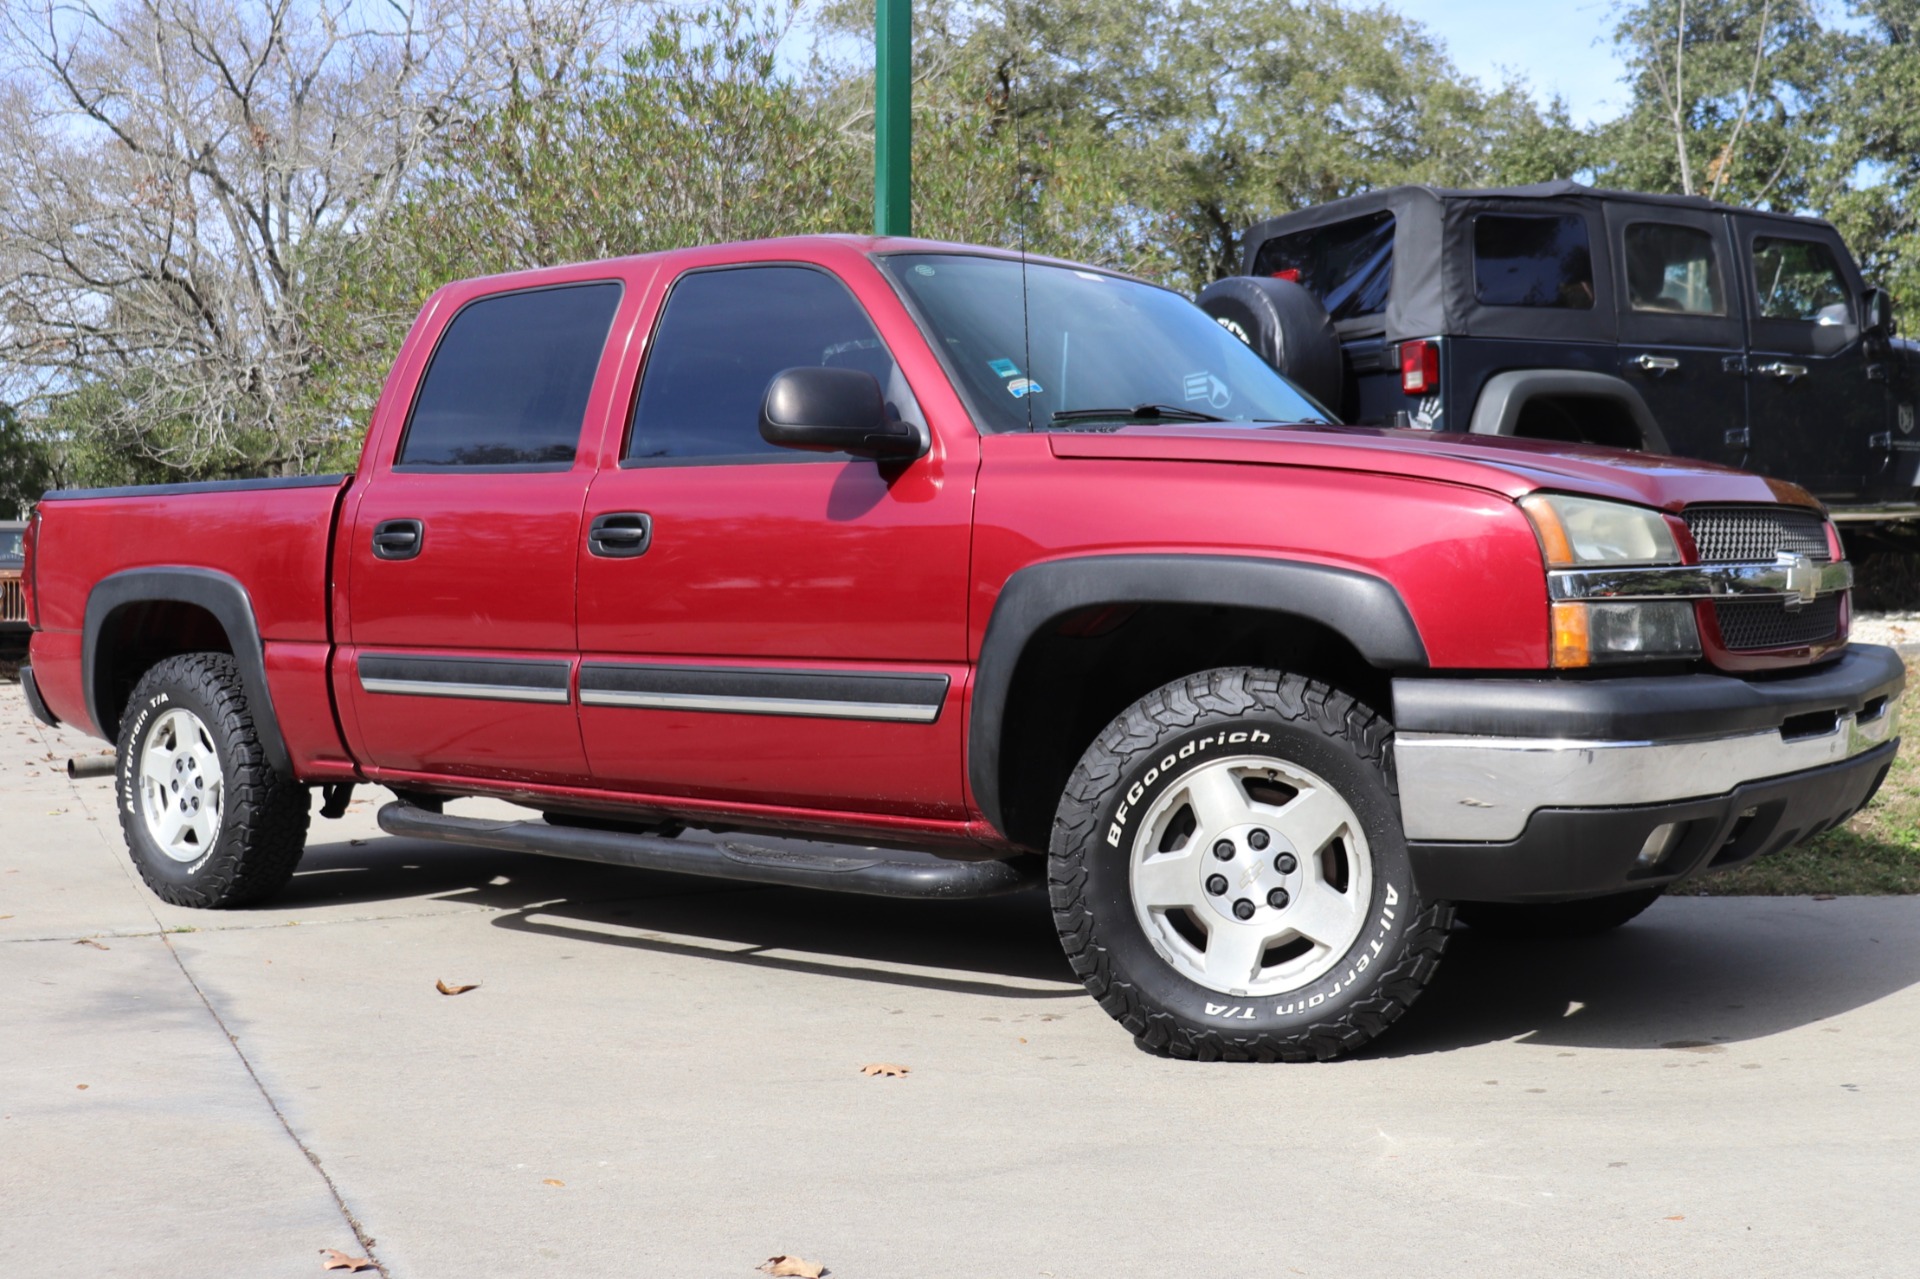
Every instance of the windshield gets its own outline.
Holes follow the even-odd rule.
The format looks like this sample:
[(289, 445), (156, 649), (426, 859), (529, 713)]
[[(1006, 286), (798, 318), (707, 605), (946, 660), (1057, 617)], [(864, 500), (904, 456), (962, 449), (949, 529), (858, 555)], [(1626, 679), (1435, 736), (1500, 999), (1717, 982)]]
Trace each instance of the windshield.
[(0, 528), (0, 563), (12, 563), (16, 564), (24, 562), (23, 548), (24, 528)]
[[(1331, 421), (1331, 416), (1192, 303), (1168, 290), (1097, 272), (990, 257), (948, 254), (898, 254), (883, 258), (884, 267), (917, 307), (931, 343), (943, 349), (987, 432), (1071, 425), (1084, 427), (1125, 422), (1141, 406), (1163, 406), (1142, 416), (1174, 420)], [(1103, 420), (1091, 410), (1119, 410)]]

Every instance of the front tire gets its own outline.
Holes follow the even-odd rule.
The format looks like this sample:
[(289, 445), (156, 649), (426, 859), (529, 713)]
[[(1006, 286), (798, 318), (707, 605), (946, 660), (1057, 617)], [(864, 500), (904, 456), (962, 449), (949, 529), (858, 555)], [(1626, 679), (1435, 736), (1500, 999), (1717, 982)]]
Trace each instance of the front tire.
[(120, 723), (116, 790), (121, 826), (134, 864), (151, 891), (170, 904), (200, 908), (232, 908), (261, 902), (287, 884), (302, 854), (309, 823), (309, 792), (268, 764), (252, 720), (243, 683), (233, 658), (220, 653), (195, 653), (168, 658), (149, 669), (136, 686)]
[(1050, 852), (1050, 890), (1055, 920), (1070, 961), (1095, 998), (1150, 1051), (1183, 1058), (1253, 1060), (1329, 1059), (1358, 1049), (1399, 1017), (1430, 980), (1446, 943), (1452, 906), (1422, 899), (1410, 871), (1389, 754), (1392, 726), (1370, 709), (1327, 685), (1276, 671), (1229, 667), (1188, 677), (1153, 692), (1122, 713), (1089, 748), (1071, 777), (1056, 816)]

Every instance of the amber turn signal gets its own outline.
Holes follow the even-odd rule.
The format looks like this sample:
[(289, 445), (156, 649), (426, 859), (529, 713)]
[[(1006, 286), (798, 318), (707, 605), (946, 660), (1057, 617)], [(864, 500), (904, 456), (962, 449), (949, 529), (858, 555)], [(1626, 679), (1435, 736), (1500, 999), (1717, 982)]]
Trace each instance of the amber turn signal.
[(1556, 602), (1551, 607), (1551, 664), (1558, 669), (1585, 668), (1591, 661), (1589, 614), (1586, 605), (1578, 602)]

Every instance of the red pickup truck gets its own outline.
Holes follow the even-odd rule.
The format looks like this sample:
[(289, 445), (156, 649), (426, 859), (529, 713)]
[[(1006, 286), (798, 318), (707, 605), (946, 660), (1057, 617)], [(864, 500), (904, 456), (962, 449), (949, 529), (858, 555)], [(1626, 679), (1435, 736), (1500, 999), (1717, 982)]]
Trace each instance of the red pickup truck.
[[(1850, 569), (1821, 507), (1798, 488), (1680, 458), (1341, 426), (1183, 297), (1100, 269), (926, 241), (826, 237), (701, 248), (450, 284), (430, 298), (397, 357), (354, 475), (47, 494), (29, 531), (26, 582), (35, 635), (23, 684), (34, 713), (117, 741), (120, 820), (139, 871), (165, 900), (210, 908), (257, 902), (285, 883), (301, 854), (313, 787), (333, 815), (357, 781), (392, 788), (382, 827), (408, 835), (768, 882), (937, 899), (1045, 886), (1072, 966), (1104, 1007), (1151, 1050), (1197, 1058), (1328, 1058), (1361, 1045), (1397, 1018), (1430, 979), (1455, 920), (1503, 931), (1599, 929), (1626, 921), (1679, 879), (1744, 862), (1832, 827), (1867, 803), (1892, 761), (1904, 666), (1890, 649), (1847, 644)], [(535, 810), (520, 822), (445, 813), (460, 796), (497, 796)]]

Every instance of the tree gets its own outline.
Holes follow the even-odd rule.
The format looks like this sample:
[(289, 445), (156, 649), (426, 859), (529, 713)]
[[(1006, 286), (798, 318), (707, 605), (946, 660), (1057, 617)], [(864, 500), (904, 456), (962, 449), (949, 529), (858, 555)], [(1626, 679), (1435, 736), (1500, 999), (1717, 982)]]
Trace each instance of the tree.
[(50, 452), (44, 441), (32, 434), (10, 404), (0, 402), (0, 518), (23, 518), (44, 491), (53, 486), (54, 471)]
[(16, 393), (56, 399), (86, 387), (109, 417), (96, 425), (177, 473), (208, 474), (298, 470), (341, 429), (336, 417), (299, 412), (317, 353), (309, 330), (311, 293), (340, 267), (336, 252), (356, 229), (375, 226), (405, 189), (423, 144), (442, 127), (502, 94), (536, 95), (564, 82), (589, 56), (607, 20), (604, 0), (397, 0), (389, 7), (330, 0), (20, 0), (4, 9), (6, 52), (0, 75), (0, 181), (10, 194), (0, 209), (0, 354)]
[(1830, 162), (1838, 150), (1832, 101), (1844, 39), (1822, 26), (1816, 5), (1808, 0), (1648, 0), (1619, 7), (1615, 41), (1628, 65), (1632, 98), (1624, 115), (1599, 130), (1596, 170), (1604, 183), (1638, 190), (1671, 191), (1761, 207), (1797, 210), (1829, 185), (1816, 177), (1845, 181), (1846, 172), (1832, 173)]

